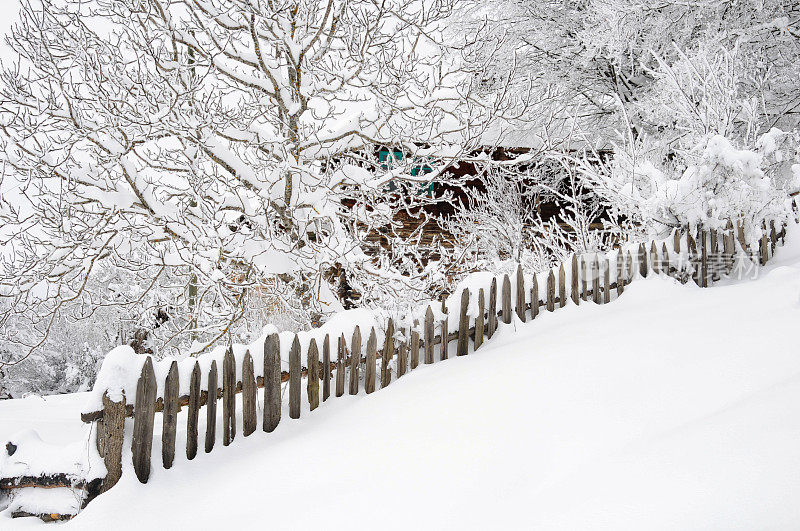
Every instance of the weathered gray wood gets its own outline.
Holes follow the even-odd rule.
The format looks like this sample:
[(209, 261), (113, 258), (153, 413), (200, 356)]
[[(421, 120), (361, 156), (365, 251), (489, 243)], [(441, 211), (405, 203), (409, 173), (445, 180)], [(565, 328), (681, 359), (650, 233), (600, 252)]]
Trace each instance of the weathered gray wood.
[(592, 299), (595, 304), (600, 304), (601, 300), (600, 286), (600, 282), (599, 259), (597, 254), (593, 255), (591, 264), (592, 276)]
[(309, 346), (307, 350), (307, 398), (311, 411), (315, 410), (319, 405), (319, 352), (315, 338), (311, 338)]
[(728, 275), (732, 269), (734, 262), (735, 248), (734, 233), (732, 227), (729, 221), (729, 226), (724, 233), (723, 240), (723, 257), (725, 272)]
[(190, 378), (188, 407), (187, 412), (187, 434), (186, 455), (188, 460), (192, 460), (196, 457), (198, 446), (198, 428), (201, 388), (201, 373), (199, 363), (196, 362), (192, 371)]
[[(457, 356), (463, 356), (468, 354), (469, 324), (469, 319), (468, 310), (470, 294), (468, 288), (465, 288), (462, 293), (460, 308), (457, 348)], [(521, 276), (521, 266), (518, 272)], [(525, 312), (523, 308), (523, 317)]]
[(164, 393), (164, 408), (162, 414), (162, 464), (165, 469), (170, 469), (174, 461), (175, 453), (177, 420), (177, 416), (180, 409), (179, 398), (179, 378), (177, 361), (172, 361), (168, 374), (165, 380)]
[(711, 259), (709, 265), (710, 273), (712, 281), (716, 281), (720, 279), (719, 264), (720, 264), (719, 255), (718, 242), (719, 238), (717, 229), (710, 229), (709, 233), (710, 239), (710, 249), (709, 253)]
[(648, 274), (648, 266), (647, 253), (646, 248), (644, 243), (640, 243), (638, 251), (639, 273), (641, 277), (646, 278)]
[(581, 288), (581, 299), (584, 301), (588, 301), (589, 293), (588, 285), (587, 264), (585, 257), (582, 256), (580, 259), (580, 266)]
[(616, 283), (617, 295), (618, 297), (622, 295), (624, 291), (626, 273), (625, 266), (625, 259), (622, 248), (620, 248), (617, 253), (616, 274)]
[(603, 263), (603, 276), (604, 280), (603, 285), (603, 303), (606, 304), (610, 302), (610, 266), (608, 258), (606, 254)]
[(336, 375), (336, 387), (335, 396), (339, 397), (343, 396), (345, 388), (345, 368), (346, 346), (346, 340), (343, 333), (338, 339), (337, 350)]
[(531, 311), (532, 319), (536, 318), (539, 312), (540, 303), (539, 296), (538, 283), (538, 279), (536, 273), (534, 273), (532, 278), (531, 295)]
[(744, 229), (744, 225), (742, 221), (737, 222), (738, 233), (738, 237), (741, 248), (747, 256), (751, 256), (751, 252), (745, 238)]
[(775, 220), (770, 220), (769, 227), (770, 225), (770, 244), (771, 254), (773, 254), (777, 246), (778, 238), (778, 233), (776, 230)]
[(101, 484), (100, 493), (105, 492), (114, 486), (121, 478), (122, 470), (122, 452), (124, 441), (124, 429), (126, 413), (126, 396), (122, 394), (121, 401), (115, 402), (110, 399), (107, 393), (104, 393), (102, 398), (103, 408), (103, 416), (97, 423), (96, 443), (99, 455), (103, 458), (107, 473)]
[(147, 483), (150, 474), (152, 441), (153, 437), (156, 395), (157, 385), (151, 357), (147, 356), (138, 380), (134, 411), (134, 423), (132, 443), (132, 454), (134, 469), (137, 477), (141, 483)]
[(406, 341), (400, 341), (397, 347), (397, 377), (398, 379), (403, 376), (406, 372), (406, 368), (408, 363)]
[(264, 392), (263, 430), (266, 432), (272, 432), (278, 426), (281, 416), (281, 376), (280, 341), (277, 333), (272, 333), (267, 336), (264, 347), (264, 377), (263, 375)]
[(665, 274), (670, 275), (670, 259), (666, 242), (663, 242), (662, 247), (662, 254), (660, 262), (660, 271)]
[(575, 305), (579, 305), (581, 297), (580, 293), (579, 280), (579, 271), (578, 258), (577, 254), (573, 254), (572, 258), (571, 277), (571, 296), (572, 300)]
[(487, 327), (487, 336), (490, 340), (497, 328), (497, 282), (496, 278), (493, 278), (490, 286)]
[(349, 392), (350, 395), (357, 395), (359, 387), (359, 369), (361, 354), (361, 335), (359, 326), (356, 326), (353, 333), (351, 341), (351, 352), (350, 369)]
[(245, 355), (242, 362), (242, 417), (243, 435), (248, 436), (256, 430), (257, 426), (257, 387), (255, 377), (253, 358), (248, 350)]
[(236, 390), (236, 374), (235, 361), (231, 347), (230, 347), (223, 358), (223, 445), (227, 446), (234, 440), (236, 429), (236, 402), (235, 398)]
[(215, 444), (216, 424), (217, 397), (218, 381), (218, 373), (216, 360), (212, 360), (211, 366), (209, 371), (208, 380), (206, 409), (207, 415), (205, 442), (205, 453), (211, 452)]
[(512, 320), (511, 311), (512, 313), (511, 298), (511, 288), (509, 275), (505, 274), (503, 279), (501, 299), (502, 319), (505, 324), (510, 324)]
[(650, 263), (652, 270), (654, 274), (659, 274), (660, 270), (659, 267), (658, 252), (655, 241), (652, 240), (650, 250)]
[(768, 236), (765, 232), (761, 238), (759, 247), (760, 263), (762, 266), (767, 264), (769, 257), (769, 243)]
[(482, 345), (485, 331), (484, 328), (484, 322), (485, 302), (484, 289), (480, 288), (478, 292), (478, 311), (476, 316), (475, 325), (474, 348), (476, 350)]
[(687, 242), (688, 260), (690, 265), (692, 269), (692, 278), (695, 283), (699, 286), (701, 285), (700, 276), (700, 270), (697, 258), (697, 250), (694, 239), (691, 234), (692, 233), (687, 233)]
[(445, 360), (448, 358), (449, 336), (449, 315), (445, 313), (440, 323), (440, 333), (441, 337), (440, 344), (440, 360)]
[(424, 347), (425, 353), (424, 364), (430, 364), (434, 362), (434, 348), (433, 344), (434, 332), (434, 318), (431, 306), (429, 306), (426, 311), (424, 327)]
[(526, 322), (526, 304), (525, 297), (524, 280), (522, 266), (518, 264), (518, 267), (515, 281), (516, 291), (515, 309), (518, 317), (523, 323)]
[(679, 229), (675, 228), (673, 234), (673, 249), (675, 254), (680, 254), (681, 250), (681, 244), (680, 246), (681, 238)]
[(708, 252), (707, 231), (704, 229), (702, 229), (700, 238), (701, 252), (701, 277), (702, 287), (708, 287)]
[(411, 336), (410, 369), (413, 370), (417, 368), (419, 364), (420, 340), (420, 335), (418, 330), (419, 324), (418, 320), (414, 320), (413, 328), (411, 332)]
[(559, 303), (559, 307), (563, 308), (566, 304), (566, 283), (565, 270), (563, 262), (560, 264), (559, 271), (558, 279), (559, 291), (558, 297)]
[(366, 352), (365, 375), (365, 390), (367, 394), (369, 394), (375, 391), (376, 381), (376, 365), (377, 343), (377, 339), (374, 327), (371, 330), (367, 343)]
[(392, 318), (389, 318), (387, 326), (381, 360), (381, 388), (388, 386), (391, 382), (391, 361), (394, 355), (394, 342), (395, 326)]
[(627, 253), (626, 261), (627, 279), (626, 285), (632, 282), (634, 275), (634, 265), (632, 253), (630, 250)]
[(290, 418), (295, 419), (300, 418), (301, 412), (301, 348), (298, 336), (295, 334), (289, 353), (289, 394)]
[(555, 307), (555, 277), (552, 268), (548, 275), (547, 280), (546, 303), (546, 307), (548, 312), (554, 311)]
[(331, 378), (330, 340), (329, 334), (326, 334), (323, 343), (323, 379), (322, 377), (323, 385), (323, 402), (327, 400), (330, 396)]

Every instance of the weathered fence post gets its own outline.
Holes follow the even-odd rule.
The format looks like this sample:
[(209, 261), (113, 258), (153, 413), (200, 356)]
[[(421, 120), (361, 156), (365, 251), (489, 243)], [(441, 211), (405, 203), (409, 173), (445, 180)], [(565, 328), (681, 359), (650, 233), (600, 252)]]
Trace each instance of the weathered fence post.
[(223, 445), (227, 446), (235, 439), (236, 425), (236, 403), (235, 399), (236, 383), (236, 377), (235, 360), (233, 356), (232, 347), (228, 348), (223, 359)]
[(349, 386), (349, 395), (358, 395), (359, 375), (359, 369), (361, 353), (361, 335), (359, 326), (355, 326), (351, 341), (350, 379)]
[(511, 311), (511, 295), (510, 278), (506, 273), (503, 279), (501, 299), (502, 299), (502, 319), (505, 324), (510, 324), (512, 320)]
[(424, 364), (432, 364), (434, 361), (434, 348), (433, 344), (434, 334), (434, 318), (432, 308), (428, 306), (425, 317), (424, 326)]
[(397, 347), (397, 377), (398, 379), (403, 376), (406, 372), (406, 368), (408, 364), (406, 341), (400, 341)]
[(413, 370), (417, 368), (419, 364), (420, 340), (420, 335), (418, 330), (419, 324), (418, 320), (414, 320), (413, 324), (413, 328), (411, 332), (411, 346), (410, 365), (410, 369)]
[(591, 267), (592, 269), (592, 299), (595, 304), (600, 304), (601, 300), (600, 287), (599, 262), (598, 255), (595, 253), (592, 259), (592, 263)]
[(367, 394), (369, 394), (375, 391), (376, 379), (376, 365), (377, 343), (377, 339), (374, 327), (371, 330), (367, 343), (366, 351), (365, 374), (365, 390)]
[(603, 304), (608, 304), (610, 301), (610, 265), (608, 255), (603, 255), (605, 256), (603, 264), (604, 264), (603, 272), (604, 276), (603, 299)]
[(382, 353), (381, 376), (381, 388), (384, 388), (391, 383), (391, 372), (390, 363), (394, 354), (394, 337), (395, 329), (393, 319), (389, 318), (386, 331), (384, 345)]
[(625, 258), (621, 246), (618, 251), (617, 257), (616, 270), (616, 284), (617, 296), (619, 297), (623, 294), (624, 290), (625, 282)]
[(655, 240), (651, 241), (650, 256), (650, 263), (652, 270), (655, 274), (659, 274), (658, 253)]
[(132, 444), (132, 453), (134, 469), (137, 477), (141, 483), (148, 483), (151, 467), (151, 454), (154, 426), (155, 406), (157, 385), (151, 357), (147, 356), (138, 381), (134, 410), (134, 422)]
[(588, 301), (588, 280), (586, 268), (586, 259), (582, 256), (580, 260), (580, 266), (581, 288), (581, 299), (584, 301)]
[(301, 348), (298, 335), (296, 333), (290, 349), (289, 356), (289, 394), (290, 418), (295, 419), (300, 418), (301, 412)]
[(192, 460), (196, 457), (198, 446), (198, 428), (201, 388), (201, 372), (199, 362), (196, 361), (190, 377), (189, 394), (187, 417), (187, 432), (186, 455), (188, 460)]
[[(448, 313), (444, 313), (440, 325), (440, 333), (441, 337), (440, 346), (440, 360), (446, 360), (448, 357), (449, 335), (449, 317)], [(443, 301), (442, 310), (445, 311), (444, 300)]]
[(341, 334), (337, 342), (337, 353), (336, 376), (336, 387), (335, 396), (339, 397), (343, 396), (345, 387), (345, 364), (346, 340), (343, 333)]
[(705, 229), (701, 229), (700, 246), (701, 244), (701, 287), (708, 287), (708, 257), (707, 232)]
[(257, 390), (253, 359), (248, 349), (245, 354), (242, 364), (242, 416), (243, 436), (248, 436), (256, 430), (257, 426)]
[(280, 421), (281, 415), (281, 375), (280, 342), (279, 336), (276, 332), (267, 336), (265, 340), (264, 351), (264, 374), (263, 378), (264, 392), (263, 429), (266, 432), (272, 432), (276, 428)]
[[(469, 304), (469, 289), (465, 288), (462, 292), (461, 302), (460, 307), (459, 324), (457, 346), (457, 356), (463, 356), (468, 354), (469, 324), (468, 308)], [(521, 273), (521, 266), (518, 272)], [(523, 305), (524, 307), (524, 295), (523, 297)], [(523, 307), (523, 316), (525, 311)]]
[(487, 336), (490, 340), (497, 328), (497, 278), (493, 278), (490, 286), (487, 328)]
[(676, 254), (680, 254), (681, 250), (681, 244), (680, 246), (681, 239), (680, 232), (678, 228), (675, 228), (673, 234), (673, 249)]
[(326, 334), (323, 341), (323, 402), (327, 400), (330, 396), (331, 376), (330, 342), (329, 334)]
[(539, 302), (538, 285), (538, 281), (536, 273), (534, 273), (532, 278), (531, 295), (531, 313), (532, 319), (536, 318), (539, 312)]
[(662, 245), (662, 254), (660, 266), (660, 271), (665, 274), (669, 276), (670, 274), (670, 260), (667, 245), (665, 241)]
[(579, 305), (580, 301), (579, 282), (579, 273), (578, 258), (577, 254), (573, 254), (572, 258), (571, 277), (571, 296), (572, 300), (575, 305)]
[(179, 401), (179, 385), (177, 361), (172, 361), (168, 374), (165, 381), (164, 394), (164, 406), (162, 416), (162, 464), (165, 469), (171, 468), (175, 455), (177, 416), (180, 409)]
[(319, 353), (315, 338), (311, 338), (307, 353), (307, 397), (311, 411), (315, 410), (319, 405)]
[(485, 304), (484, 289), (480, 288), (478, 292), (478, 311), (476, 316), (475, 325), (474, 348), (476, 350), (482, 345), (484, 332), (484, 320)]
[(217, 388), (218, 386), (218, 373), (216, 360), (212, 360), (211, 366), (209, 370), (206, 408), (207, 416), (205, 440), (205, 452), (208, 453), (212, 451), (215, 443), (216, 425)]
[(566, 304), (566, 284), (565, 269), (562, 261), (559, 268), (559, 274), (558, 278), (559, 284), (559, 292), (558, 297), (559, 303), (559, 307), (563, 308)]
[(517, 267), (516, 284), (516, 304), (515, 302), (517, 316), (523, 323), (526, 322), (526, 305), (525, 301), (524, 278), (521, 264)]
[(759, 248), (760, 256), (760, 263), (762, 266), (766, 265), (769, 259), (769, 243), (767, 234), (764, 231), (759, 242), (760, 244)]
[(547, 312), (553, 312), (555, 308), (555, 277), (552, 269), (550, 269), (547, 279), (546, 306)]
[(97, 429), (96, 442), (99, 454), (103, 458), (107, 472), (106, 476), (102, 482), (100, 492), (106, 492), (118, 482), (122, 473), (122, 449), (124, 441), (124, 427), (126, 412), (126, 398), (123, 391), (120, 402), (111, 401), (106, 391), (102, 396), (103, 416), (96, 424)]
[(647, 255), (646, 250), (644, 243), (640, 243), (638, 252), (639, 256), (638, 255), (639, 261), (639, 273), (641, 277), (646, 278), (648, 273)]

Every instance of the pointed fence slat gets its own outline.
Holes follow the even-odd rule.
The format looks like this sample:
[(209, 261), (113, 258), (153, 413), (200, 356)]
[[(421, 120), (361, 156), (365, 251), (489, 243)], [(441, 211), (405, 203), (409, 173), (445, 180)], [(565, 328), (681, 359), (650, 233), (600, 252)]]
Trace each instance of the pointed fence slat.
[(575, 305), (579, 305), (581, 296), (580, 297), (579, 276), (579, 271), (578, 258), (577, 254), (573, 254), (572, 258), (571, 275), (571, 296), (572, 300)]
[(601, 302), (600, 284), (599, 263), (598, 255), (596, 253), (592, 258), (591, 264), (592, 276), (592, 299), (595, 304), (600, 304)]
[(581, 288), (581, 299), (584, 301), (588, 301), (589, 291), (588, 286), (587, 265), (585, 257), (580, 257), (580, 266)]
[(209, 370), (206, 408), (207, 416), (205, 440), (205, 452), (208, 453), (212, 451), (215, 444), (216, 424), (217, 397), (218, 381), (218, 373), (216, 360), (212, 360), (211, 366)]
[(701, 230), (700, 242), (701, 252), (701, 284), (703, 288), (708, 287), (708, 245), (707, 239), (708, 239), (706, 230)]
[(323, 343), (323, 402), (329, 398), (331, 385), (331, 370), (330, 347), (330, 341), (329, 334), (326, 334)]
[(369, 394), (375, 391), (376, 381), (376, 363), (377, 343), (377, 339), (374, 327), (371, 330), (367, 343), (366, 351), (365, 376), (365, 390), (367, 394)]
[(647, 252), (644, 243), (640, 243), (638, 251), (639, 273), (642, 278), (646, 278), (648, 274), (648, 269)]
[(627, 274), (626, 285), (630, 283), (634, 277), (634, 265), (632, 253), (629, 249), (626, 258), (626, 263), (625, 261)]
[(759, 252), (760, 263), (762, 266), (766, 265), (769, 259), (769, 242), (768, 237), (765, 232), (760, 239)]
[[(463, 356), (468, 354), (469, 324), (469, 319), (468, 310), (470, 294), (468, 288), (465, 288), (462, 293), (460, 308), (457, 348), (457, 356)], [(518, 272), (521, 274), (521, 266)], [(523, 317), (525, 311), (523, 307)], [(524, 301), (524, 295), (522, 300)]]
[(157, 385), (151, 357), (147, 356), (137, 383), (137, 388), (134, 411), (134, 423), (132, 443), (132, 455), (135, 474), (141, 483), (147, 483), (150, 474), (151, 464), (151, 455), (154, 427), (155, 405), (157, 389)]
[(349, 384), (349, 395), (357, 395), (359, 387), (359, 369), (361, 354), (361, 338), (360, 327), (355, 326), (351, 341), (350, 377)]
[(180, 409), (179, 400), (179, 381), (177, 361), (172, 361), (168, 374), (165, 381), (164, 394), (164, 407), (162, 417), (162, 462), (165, 469), (170, 469), (174, 461), (175, 453), (177, 420), (177, 416)]
[(235, 398), (236, 384), (236, 367), (235, 360), (233, 356), (232, 348), (229, 348), (226, 353), (223, 359), (223, 445), (227, 446), (235, 439), (236, 425), (236, 402)]
[(198, 448), (198, 428), (201, 388), (201, 372), (199, 362), (195, 362), (190, 378), (188, 407), (187, 414), (187, 434), (186, 455), (188, 460), (192, 460), (196, 457)]
[(397, 347), (397, 377), (398, 379), (403, 376), (406, 372), (407, 363), (408, 363), (406, 341), (400, 341)]
[(558, 281), (559, 287), (559, 292), (558, 297), (559, 303), (559, 307), (563, 308), (566, 304), (566, 280), (564, 264), (561, 262), (559, 269)]
[(395, 329), (393, 319), (389, 318), (387, 326), (382, 354), (381, 367), (381, 388), (387, 387), (391, 382), (391, 361), (394, 355), (394, 337)]
[(315, 410), (319, 405), (319, 352), (315, 338), (311, 338), (307, 353), (307, 397), (311, 411)]
[(680, 232), (677, 228), (674, 230), (673, 237), (673, 250), (675, 254), (680, 254), (681, 250), (681, 237)]
[(516, 300), (515, 305), (517, 316), (523, 323), (526, 322), (526, 307), (524, 283), (524, 278), (521, 264), (518, 265), (515, 283), (516, 281)]
[(511, 298), (511, 288), (509, 275), (505, 274), (503, 278), (501, 301), (502, 315), (502, 319), (505, 324), (510, 324), (512, 320), (511, 311), (512, 313)]
[(659, 274), (658, 251), (657, 252), (656, 242), (652, 240), (650, 250), (650, 266), (654, 274)]
[(540, 305), (538, 285), (538, 279), (536, 273), (534, 273), (532, 278), (531, 295), (531, 311), (532, 319), (536, 318), (539, 312)]
[(448, 358), (449, 336), (449, 315), (445, 313), (440, 323), (440, 332), (441, 336), (440, 347), (440, 360), (445, 360)]
[(497, 328), (497, 279), (493, 277), (490, 287), (487, 326), (487, 336), (490, 340)]
[(266, 336), (264, 348), (264, 366), (263, 370), (264, 396), (263, 423), (263, 431), (268, 432), (273, 432), (280, 422), (281, 414), (281, 375), (280, 342), (278, 333), (273, 333)]
[(343, 333), (341, 334), (337, 342), (337, 351), (336, 374), (336, 387), (335, 396), (340, 397), (344, 395), (345, 385), (345, 367), (346, 345), (346, 340)]
[(301, 348), (298, 336), (295, 334), (294, 339), (289, 352), (289, 394), (290, 418), (295, 419), (300, 418), (301, 412)]
[(484, 289), (480, 288), (478, 292), (478, 311), (476, 316), (475, 325), (474, 350), (477, 350), (482, 345), (484, 337), (484, 322), (485, 302)]
[(546, 308), (548, 312), (553, 312), (555, 308), (555, 277), (552, 268), (549, 273), (547, 278), (546, 301)]
[(660, 259), (660, 263), (659, 270), (663, 273), (669, 275), (670, 273), (670, 260), (669, 256), (668, 249), (666, 242), (663, 242), (662, 247), (662, 254)]
[(735, 244), (732, 226), (724, 232), (723, 243), (723, 258), (725, 273), (729, 275), (734, 265)]
[(424, 350), (425, 354), (424, 359), (424, 364), (432, 364), (434, 361), (434, 348), (433, 344), (434, 332), (434, 318), (432, 308), (428, 306), (425, 317), (424, 330)]
[(626, 274), (625, 269), (625, 258), (622, 249), (620, 248), (617, 253), (616, 274), (616, 283), (617, 297), (621, 296), (624, 293), (625, 279)]
[(257, 427), (257, 389), (253, 359), (248, 349), (246, 352), (242, 362), (242, 417), (243, 435), (246, 437), (253, 433)]
[(701, 285), (700, 276), (700, 269), (698, 266), (697, 251), (694, 239), (689, 232), (687, 235), (687, 242), (688, 258), (689, 264), (692, 269), (692, 278), (695, 283), (699, 286)]
[(410, 370), (413, 370), (417, 368), (419, 364), (420, 342), (420, 335), (418, 330), (419, 324), (418, 320), (414, 320), (413, 327), (411, 334), (410, 362)]
[(606, 255), (603, 262), (603, 303), (607, 305), (610, 301), (610, 265), (608, 257)]

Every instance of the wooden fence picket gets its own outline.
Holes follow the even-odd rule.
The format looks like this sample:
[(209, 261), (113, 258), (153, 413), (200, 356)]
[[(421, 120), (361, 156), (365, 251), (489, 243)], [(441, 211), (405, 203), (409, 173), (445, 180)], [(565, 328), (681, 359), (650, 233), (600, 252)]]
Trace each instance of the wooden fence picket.
[(524, 278), (521, 264), (518, 265), (516, 277), (516, 299), (515, 304), (517, 316), (523, 323), (526, 322), (526, 308), (524, 284)]
[(681, 250), (681, 243), (680, 245), (681, 240), (680, 231), (676, 228), (673, 233), (673, 249), (675, 254), (680, 254)]
[(300, 418), (301, 412), (301, 348), (298, 335), (296, 333), (289, 352), (289, 394), (290, 418), (295, 419)]
[(493, 278), (490, 286), (489, 297), (488, 317), (487, 324), (487, 336), (490, 340), (497, 328), (497, 278)]
[(566, 283), (565, 270), (563, 262), (560, 264), (559, 271), (558, 280), (559, 290), (558, 295), (559, 307), (563, 308), (566, 304)]
[(638, 251), (639, 271), (640, 277), (646, 278), (648, 274), (648, 267), (646, 249), (644, 243), (640, 243)]
[(626, 265), (627, 277), (625, 284), (629, 284), (633, 281), (634, 275), (634, 263), (632, 253), (629, 249), (627, 253), (625, 265)]
[(659, 274), (660, 270), (659, 271), (658, 252), (655, 240), (652, 240), (650, 248), (650, 265), (654, 274)]
[(242, 364), (242, 416), (243, 436), (249, 436), (257, 429), (257, 387), (255, 375), (253, 359), (248, 349), (245, 354)]
[(555, 276), (552, 269), (550, 269), (547, 279), (546, 300), (546, 308), (548, 312), (553, 312), (555, 308)]
[(410, 370), (413, 370), (417, 368), (419, 364), (420, 340), (420, 335), (418, 330), (419, 324), (418, 320), (414, 320), (413, 327), (411, 332), (410, 363)]
[(386, 331), (381, 363), (381, 388), (384, 388), (391, 383), (391, 368), (390, 364), (394, 354), (394, 322), (392, 318), (389, 318)]
[(376, 328), (372, 327), (367, 343), (366, 351), (365, 374), (365, 390), (367, 394), (369, 394), (375, 391), (376, 381), (376, 371), (377, 339), (375, 329)]
[(147, 356), (137, 383), (137, 387), (134, 411), (134, 422), (132, 442), (132, 454), (135, 473), (141, 483), (147, 483), (150, 474), (151, 464), (151, 454), (153, 438), (156, 394), (158, 389), (151, 356)]
[(434, 348), (433, 344), (434, 332), (434, 318), (432, 308), (428, 306), (425, 317), (424, 326), (424, 364), (432, 364), (434, 361)]
[(691, 234), (692, 233), (687, 233), (687, 242), (688, 258), (689, 264), (692, 269), (692, 280), (699, 286), (701, 286), (700, 275), (700, 269), (698, 266), (697, 251), (694, 239)]
[(575, 305), (579, 305), (580, 301), (579, 283), (579, 279), (578, 258), (577, 254), (573, 254), (572, 258), (571, 277), (571, 296), (572, 300)]
[(186, 455), (188, 460), (192, 460), (196, 457), (198, 448), (198, 428), (200, 401), (201, 389), (200, 390), (201, 380), (201, 372), (199, 362), (196, 361), (190, 376), (189, 393), (187, 416), (187, 434)]
[(604, 264), (603, 271), (604, 276), (603, 293), (603, 303), (606, 304), (610, 302), (610, 264), (608, 258), (606, 254), (603, 264)]
[[(468, 310), (470, 293), (468, 288), (465, 288), (462, 293), (459, 316), (459, 323), (457, 344), (457, 348), (456, 352), (457, 356), (463, 356), (468, 354), (469, 324), (469, 319)], [(523, 315), (525, 311), (523, 308)]]
[(484, 322), (485, 302), (484, 289), (480, 288), (478, 292), (478, 309), (475, 321), (474, 350), (476, 350), (483, 344), (484, 328)]
[(355, 326), (351, 341), (351, 350), (349, 392), (350, 395), (358, 395), (359, 379), (359, 369), (361, 354), (361, 336), (359, 326)]
[(319, 353), (315, 338), (311, 338), (307, 352), (307, 399), (309, 403), (309, 408), (311, 412), (319, 406)]
[(511, 295), (510, 278), (506, 273), (503, 278), (502, 291), (501, 297), (502, 319), (505, 324), (510, 324), (512, 320), (511, 313)]
[(592, 274), (592, 299), (595, 304), (600, 304), (601, 300), (600, 285), (599, 262), (598, 256), (596, 252), (592, 258), (591, 266)]
[(406, 372), (406, 368), (408, 364), (406, 341), (400, 341), (397, 347), (397, 377), (398, 379), (403, 376)]
[(761, 238), (759, 242), (760, 243), (759, 247), (760, 263), (762, 266), (766, 265), (769, 259), (769, 251), (768, 247), (769, 243), (768, 241), (768, 237), (766, 233), (764, 233)]
[(662, 242), (662, 254), (659, 269), (663, 274), (670, 275), (670, 260), (669, 256), (668, 249), (666, 242)]
[(336, 387), (335, 396), (340, 397), (344, 395), (345, 383), (345, 367), (346, 345), (346, 340), (343, 333), (338, 337), (337, 346), (336, 378)]
[(326, 334), (323, 341), (323, 397), (322, 399), (324, 403), (330, 396), (331, 376), (330, 340), (329, 334)]
[(165, 381), (164, 392), (164, 407), (162, 415), (162, 464), (165, 469), (171, 468), (175, 455), (177, 416), (180, 409), (179, 400), (179, 378), (177, 361), (172, 361), (168, 374)]
[(236, 365), (232, 350), (232, 346), (228, 348), (223, 359), (223, 402), (222, 406), (223, 414), (223, 445), (227, 446), (235, 439), (236, 425), (236, 402), (235, 398), (236, 384)]
[(448, 357), (449, 335), (449, 317), (448, 313), (444, 313), (443, 318), (440, 323), (440, 333), (441, 337), (440, 346), (440, 360), (446, 360)]
[(701, 229), (700, 239), (701, 253), (701, 287), (708, 287), (708, 259), (707, 230)]
[(534, 273), (532, 278), (531, 295), (531, 313), (532, 319), (536, 318), (539, 312), (539, 303), (538, 282), (537, 275), (538, 274)]
[(580, 259), (580, 266), (581, 288), (581, 299), (584, 301), (588, 301), (588, 281), (586, 263), (585, 257), (582, 256)]
[(616, 283), (617, 297), (619, 297), (623, 294), (624, 290), (625, 280), (625, 261), (623, 251), (621, 247), (617, 252), (616, 269)]
[(215, 444), (216, 424), (217, 395), (218, 383), (218, 373), (216, 361), (213, 359), (209, 371), (208, 380), (206, 410), (207, 414), (205, 440), (205, 452), (208, 453), (212, 451)]
[(273, 432), (280, 422), (281, 414), (281, 375), (280, 342), (278, 333), (273, 333), (266, 336), (264, 347), (264, 361), (263, 374), (264, 396), (263, 423), (263, 431), (268, 432)]

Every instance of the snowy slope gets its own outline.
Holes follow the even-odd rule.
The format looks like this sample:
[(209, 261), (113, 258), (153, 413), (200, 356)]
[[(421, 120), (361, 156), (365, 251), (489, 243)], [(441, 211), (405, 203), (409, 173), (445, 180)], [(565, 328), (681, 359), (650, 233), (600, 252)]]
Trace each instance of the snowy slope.
[[(772, 264), (758, 279), (700, 290), (661, 277), (633, 283), (620, 300), (602, 307), (589, 304), (539, 316), (533, 323), (506, 328), (476, 354), (420, 368), (371, 396), (333, 398), (297, 422), (285, 417), (273, 435), (260, 432), (187, 463), (181, 456), (172, 470), (161, 470), (156, 443), (151, 483), (140, 485), (129, 468), (118, 485), (94, 501), (65, 529), (207, 529), (224, 525), (233, 529), (261, 525), (279, 529), (438, 529), (537, 528), (554, 529), (797, 528), (800, 524), (800, 384), (800, 235), (794, 226), (790, 246), (779, 249)], [(12, 520), (0, 512), (0, 528), (23, 528), (46, 525), (32, 519)], [(0, 402), (0, 427), (8, 428), (7, 413), (15, 405)]]

